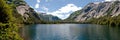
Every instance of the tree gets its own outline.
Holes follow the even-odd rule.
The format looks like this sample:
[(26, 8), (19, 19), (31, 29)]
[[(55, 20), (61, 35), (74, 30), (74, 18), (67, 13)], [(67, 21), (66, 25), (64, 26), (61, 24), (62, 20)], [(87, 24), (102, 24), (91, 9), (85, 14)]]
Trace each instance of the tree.
[(0, 20), (1, 18), (0, 22), (4, 23), (8, 23), (8, 22), (12, 21), (12, 17), (11, 13), (12, 15), (12, 10), (10, 8), (6, 3), (4, 0), (0, 0), (0, 5), (1, 3), (0, 8)]
[(11, 7), (7, 4), (5, 0), (0, 0), (0, 40), (22, 40), (20, 37), (17, 32), (18, 28), (14, 23), (13, 20), (14, 22), (14, 16), (13, 18), (12, 13), (13, 13)]

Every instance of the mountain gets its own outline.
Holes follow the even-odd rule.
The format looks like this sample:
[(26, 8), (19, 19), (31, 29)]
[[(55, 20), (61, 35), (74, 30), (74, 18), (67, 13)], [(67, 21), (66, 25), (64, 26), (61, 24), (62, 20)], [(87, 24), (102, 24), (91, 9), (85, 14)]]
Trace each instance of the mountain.
[(8, 2), (9, 6), (10, 4), (14, 12), (13, 15), (16, 16), (14, 17), (20, 21), (17, 22), (23, 23), (21, 22), (26, 23), (36, 23), (40, 22), (40, 19), (38, 13), (37, 15), (37, 11), (36, 13), (33, 8), (32, 8), (23, 0), (7, 0), (7, 4)]
[(41, 23), (41, 21), (48, 21), (46, 22), (50, 21), (54, 21), (61, 20), (59, 18), (55, 16), (49, 15), (46, 14), (46, 15), (41, 14), (43, 13), (39, 14), (32, 8), (23, 0), (7, 0), (7, 3), (12, 5), (13, 9), (14, 9), (14, 13), (13, 14), (19, 21), (17, 22), (30, 23)]
[[(111, 22), (111, 21), (116, 19), (116, 22), (114, 22), (113, 24), (116, 24), (116, 22), (119, 24), (120, 22), (119, 19), (120, 19), (119, 14), (120, 14), (120, 1), (112, 1), (112, 2), (94, 2), (94, 3), (90, 3), (87, 5), (82, 9), (75, 12), (74, 12), (70, 15), (71, 16), (66, 19), (66, 20), (70, 20), (71, 21), (71, 20), (76, 22), (87, 22), (87, 21), (92, 21), (92, 22), (95, 22), (93, 20), (96, 20), (97, 23), (99, 19), (99, 22), (106, 22), (106, 23), (101, 23), (101, 24), (107, 24), (108, 22)], [(118, 21), (117, 21), (118, 20)]]
[(58, 21), (62, 20), (56, 16), (51, 15), (49, 14), (43, 13), (39, 13), (39, 15), (40, 19), (48, 22), (50, 21), (51, 22)]

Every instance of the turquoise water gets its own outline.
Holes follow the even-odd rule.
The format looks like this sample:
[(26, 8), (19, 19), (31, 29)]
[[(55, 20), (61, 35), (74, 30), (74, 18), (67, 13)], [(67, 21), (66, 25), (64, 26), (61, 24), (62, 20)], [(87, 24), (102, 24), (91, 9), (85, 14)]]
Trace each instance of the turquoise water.
[(23, 37), (27, 40), (120, 40), (120, 28), (118, 27), (110, 27), (103, 25), (88, 24), (39, 24), (35, 25), (31, 25), (21, 28), (21, 32), (22, 36), (25, 36)]

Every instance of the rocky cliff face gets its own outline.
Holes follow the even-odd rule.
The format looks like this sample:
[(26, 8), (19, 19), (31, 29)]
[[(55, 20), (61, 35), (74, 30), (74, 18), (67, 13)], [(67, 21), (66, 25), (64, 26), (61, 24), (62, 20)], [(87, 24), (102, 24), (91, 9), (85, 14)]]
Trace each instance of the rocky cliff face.
[(118, 16), (120, 13), (120, 2), (119, 1), (116, 1), (112, 2), (100, 2), (90, 3), (81, 10), (77, 11), (70, 15), (71, 16), (67, 19), (71, 19), (78, 22), (83, 22), (88, 20), (92, 18), (97, 18), (105, 16), (109, 16), (108, 15), (112, 17)]
[(15, 1), (14, 5), (15, 3), (17, 5), (16, 8), (17, 12), (23, 16), (25, 21), (26, 20), (29, 18), (31, 18), (40, 19), (38, 15), (34, 10), (34, 9), (29, 6), (26, 2), (22, 1)]
[[(21, 15), (23, 18), (22, 18), (24, 22), (33, 22), (46, 21), (54, 21), (61, 20), (59, 18), (55, 16), (49, 15), (46, 14), (46, 15), (41, 14), (43, 13), (39, 14), (38, 13), (34, 11), (34, 9), (29, 6), (24, 0), (8, 0), (7, 3), (9, 4), (13, 4), (15, 9), (13, 10), (18, 12), (17, 13)], [(16, 16), (16, 15), (15, 14), (15, 16)]]
[(21, 14), (24, 18), (24, 20), (27, 20), (28, 18), (32, 18), (32, 17), (36, 19), (40, 19), (38, 14), (33, 10), (35, 9), (32, 9), (29, 5), (25, 4), (26, 5), (20, 5), (16, 7), (18, 13)]
[[(13, 7), (15, 13), (12, 14), (17, 18), (19, 18), (20, 16), (17, 16), (18, 14), (22, 16), (22, 20), (21, 21), (23, 20), (23, 22), (27, 23), (26, 22), (34, 23), (33, 22), (39, 22), (40, 21), (39, 15), (37, 14), (37, 12), (35, 12), (33, 8), (31, 8), (24, 0), (9, 0), (7, 1), (8, 4), (12, 4), (12, 7)], [(17, 14), (17, 15), (16, 15)]]

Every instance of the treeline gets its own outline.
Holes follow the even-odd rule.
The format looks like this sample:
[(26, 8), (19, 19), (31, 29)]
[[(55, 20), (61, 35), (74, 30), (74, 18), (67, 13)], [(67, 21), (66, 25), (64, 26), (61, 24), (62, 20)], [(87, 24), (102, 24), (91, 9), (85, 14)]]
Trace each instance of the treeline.
[(116, 26), (120, 26), (120, 15), (114, 17), (108, 16), (101, 17), (96, 19), (97, 18), (93, 18), (88, 21), (88, 23), (99, 24), (103, 25)]
[(0, 40), (22, 40), (22, 39), (18, 34), (18, 27), (16, 23), (15, 23), (17, 19), (11, 14), (13, 14), (13, 10), (11, 6), (7, 4), (5, 0), (0, 0)]

